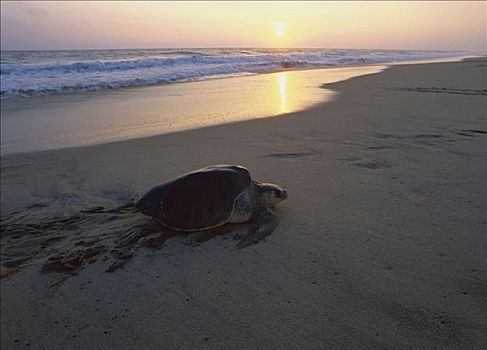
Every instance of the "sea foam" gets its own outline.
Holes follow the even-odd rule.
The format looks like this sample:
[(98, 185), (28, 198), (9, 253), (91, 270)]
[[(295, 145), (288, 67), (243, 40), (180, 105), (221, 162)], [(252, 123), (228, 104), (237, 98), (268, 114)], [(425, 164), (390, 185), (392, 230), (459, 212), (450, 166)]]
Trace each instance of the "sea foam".
[(88, 50), (66, 51), (2, 51), (0, 66), (1, 80), (0, 98), (25, 97), (49, 94), (55, 94), (160, 84), (211, 79), (234, 76), (262, 73), (283, 69), (333, 67), (437, 58), (459, 55), (459, 52), (430, 51), (376, 50), (318, 49), (140, 49), (131, 50)]

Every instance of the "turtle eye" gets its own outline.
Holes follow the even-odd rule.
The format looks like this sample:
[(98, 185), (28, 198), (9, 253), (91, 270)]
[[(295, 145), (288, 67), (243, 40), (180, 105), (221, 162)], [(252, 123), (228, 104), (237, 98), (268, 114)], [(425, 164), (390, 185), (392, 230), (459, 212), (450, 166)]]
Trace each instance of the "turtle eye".
[(286, 190), (284, 189), (282, 190), (281, 190), (279, 194), (279, 198), (282, 198), (283, 200), (287, 199), (288, 195)]

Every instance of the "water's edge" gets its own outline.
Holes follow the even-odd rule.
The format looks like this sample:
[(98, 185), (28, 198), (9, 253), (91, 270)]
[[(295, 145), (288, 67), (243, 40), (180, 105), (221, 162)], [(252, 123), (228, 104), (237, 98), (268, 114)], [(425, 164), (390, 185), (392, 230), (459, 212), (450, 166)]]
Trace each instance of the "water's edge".
[(353, 66), (448, 57), (461, 54), (459, 52), (406, 50), (367, 50), (345, 49), (186, 49), (182, 50), (164, 49), (150, 50), (111, 50), (51, 51), (2, 51), (0, 64), (1, 80), (0, 96), (3, 100), (14, 98), (25, 98), (46, 95), (71, 94), (88, 91), (110, 90), (130, 87), (147, 86), (242, 76), (286, 70)]
[[(123, 137), (112, 139), (105, 139), (92, 142), (56, 147), (43, 147), (39, 149), (26, 149), (19, 151), (10, 151), (2, 145), (2, 157), (17, 154), (23, 154), (70, 148), (84, 147), (123, 141), (173, 133), (188, 130), (196, 129), (234, 122), (282, 114), (287, 114), (285, 112), (270, 115), (241, 117), (213, 123), (199, 125), (187, 126), (177, 129), (166, 131), (151, 132), (146, 134), (130, 135)], [(48, 104), (55, 105), (58, 101), (62, 101), (66, 106), (63, 112), (69, 111), (70, 100), (87, 101), (91, 98), (96, 97), (101, 97), (100, 93), (86, 92), (70, 97), (65, 95), (51, 96), (40, 96), (30, 99), (17, 99), (7, 100), (2, 103), (2, 134), (10, 129), (4, 125), (4, 113), (9, 110), (12, 106), (22, 107), (24, 105), (32, 105), (32, 110), (40, 102), (48, 101)], [(150, 90), (156, 93), (162, 91), (157, 89), (165, 89), (165, 85), (156, 87), (143, 87), (129, 88), (113, 91), (111, 98), (111, 105), (117, 103), (117, 99), (126, 99), (127, 96), (134, 95), (133, 98), (137, 98), (137, 96), (140, 92), (145, 93)], [(441, 62), (452, 62), (459, 61), (467, 57), (465, 56), (459, 57), (420, 61), (412, 63), (404, 62), (398, 62), (394, 64), (417, 64)], [(326, 103), (328, 98), (324, 97), (318, 101), (304, 106), (296, 110), (292, 110), (287, 113), (311, 108), (318, 103)], [(329, 71), (349, 70), (352, 67), (343, 67), (341, 68), (318, 69), (324, 72)], [(383, 65), (358, 65), (354, 66), (364, 68), (378, 66), (387, 67)], [(210, 80), (205, 82), (196, 82), (190, 83), (191, 85), (210, 84)], [(358, 75), (353, 75), (333, 82), (350, 79)], [(233, 78), (244, 83), (244, 78)], [(311, 69), (302, 69), (298, 71), (308, 71)], [(281, 72), (291, 72), (288, 70), (281, 70)], [(265, 75), (276, 73), (274, 72), (269, 72)], [(316, 86), (323, 87), (323, 83)], [(104, 101), (105, 105), (108, 102)]]

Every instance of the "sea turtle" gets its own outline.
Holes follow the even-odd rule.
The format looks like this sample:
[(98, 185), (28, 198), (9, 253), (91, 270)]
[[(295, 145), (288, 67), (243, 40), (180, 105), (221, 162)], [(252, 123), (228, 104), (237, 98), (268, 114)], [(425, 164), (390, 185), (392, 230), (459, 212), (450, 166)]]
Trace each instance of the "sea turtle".
[(163, 183), (151, 189), (137, 201), (135, 205), (137, 210), (144, 214), (154, 218), (171, 230), (187, 232), (209, 230), (228, 223), (243, 223), (251, 221), (250, 227), (246, 236), (239, 242), (238, 246), (243, 247), (251, 244), (270, 234), (277, 225), (277, 217), (272, 209), (277, 203), (287, 199), (287, 191), (278, 185), (267, 183), (260, 183), (252, 180), (249, 171), (244, 167), (236, 165), (211, 166), (188, 173)]

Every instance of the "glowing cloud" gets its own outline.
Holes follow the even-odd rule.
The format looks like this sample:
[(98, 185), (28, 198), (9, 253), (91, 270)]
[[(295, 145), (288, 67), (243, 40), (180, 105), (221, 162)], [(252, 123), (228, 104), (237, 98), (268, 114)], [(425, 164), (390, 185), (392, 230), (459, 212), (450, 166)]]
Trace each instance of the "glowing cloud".
[(486, 8), (485, 1), (333, 1), (301, 2), (293, 1), (229, 2), (219, 1), (189, 2), (164, 1), (0, 1), (1, 49), (153, 48), (170, 47), (314, 47), (341, 48), (435, 49), (486, 50)]

